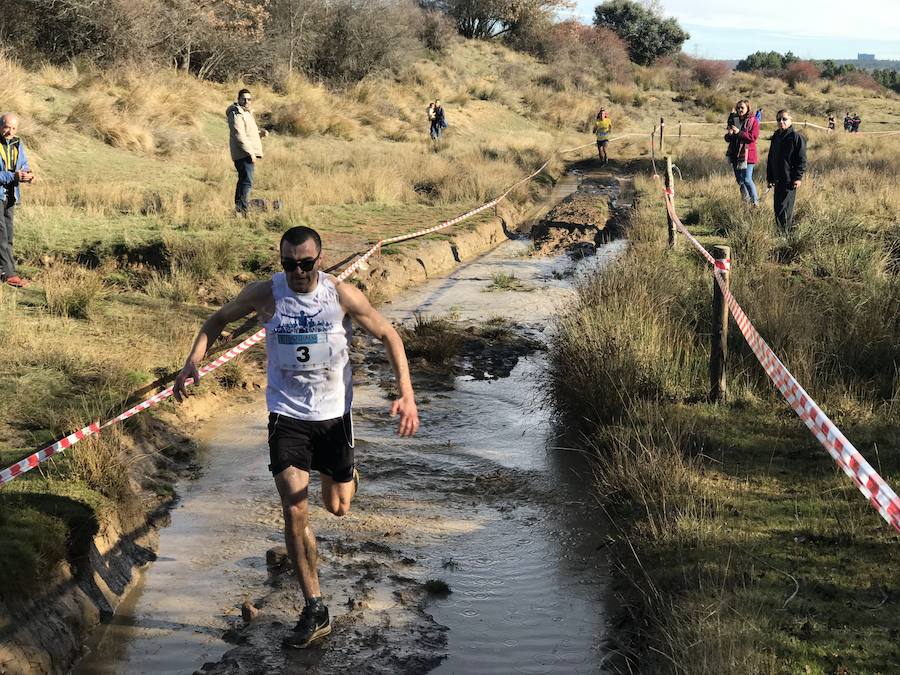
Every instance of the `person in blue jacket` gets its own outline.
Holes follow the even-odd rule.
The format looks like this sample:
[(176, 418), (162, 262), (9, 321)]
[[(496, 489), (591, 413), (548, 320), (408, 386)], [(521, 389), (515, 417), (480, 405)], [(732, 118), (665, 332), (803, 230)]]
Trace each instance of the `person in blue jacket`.
[(0, 198), (3, 202), (0, 206), (0, 277), (7, 284), (13, 287), (20, 288), (26, 285), (16, 272), (13, 254), (14, 214), (15, 207), (20, 201), (20, 183), (32, 183), (34, 176), (29, 165), (24, 143), (17, 135), (19, 120), (14, 113), (4, 113), (0, 118)]

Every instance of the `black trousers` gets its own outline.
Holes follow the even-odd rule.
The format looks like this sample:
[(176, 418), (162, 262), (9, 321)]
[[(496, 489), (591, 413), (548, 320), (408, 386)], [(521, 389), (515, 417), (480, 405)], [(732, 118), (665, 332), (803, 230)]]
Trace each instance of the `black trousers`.
[(0, 273), (5, 277), (15, 276), (16, 272), (13, 255), (13, 226), (15, 201), (8, 199), (0, 204)]
[(774, 192), (774, 207), (776, 223), (783, 231), (787, 231), (792, 228), (794, 208), (795, 206), (796, 190), (788, 184), (775, 183)]

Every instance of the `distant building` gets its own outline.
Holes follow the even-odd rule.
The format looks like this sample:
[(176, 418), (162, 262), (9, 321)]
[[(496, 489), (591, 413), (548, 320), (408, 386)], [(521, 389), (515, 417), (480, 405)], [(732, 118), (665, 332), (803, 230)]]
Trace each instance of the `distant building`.
[(862, 53), (858, 53), (857, 59), (860, 61), (876, 61), (875, 54)]

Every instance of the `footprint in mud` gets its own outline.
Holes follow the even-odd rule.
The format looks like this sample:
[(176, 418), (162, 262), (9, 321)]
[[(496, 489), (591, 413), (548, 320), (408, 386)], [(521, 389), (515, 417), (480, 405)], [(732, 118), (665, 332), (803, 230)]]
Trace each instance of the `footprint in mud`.
[[(253, 604), (257, 612), (251, 622), (230, 632), (230, 639), (238, 645), (226, 653), (218, 663), (205, 664), (200, 672), (207, 675), (312, 672), (322, 675), (377, 672), (416, 675), (433, 669), (445, 658), (447, 642), (446, 628), (437, 624), (425, 610), (431, 594), (427, 586), (401, 573), (409, 568), (410, 560), (391, 547), (376, 541), (354, 541), (343, 538), (322, 538), (319, 546), (325, 563), (319, 567), (323, 588), (339, 589), (324, 596), (334, 616), (331, 634), (306, 650), (284, 649), (281, 644), (299, 612), (300, 594), (283, 547), (270, 550), (267, 556), (274, 592)], [(339, 564), (328, 564), (327, 558), (339, 559)]]

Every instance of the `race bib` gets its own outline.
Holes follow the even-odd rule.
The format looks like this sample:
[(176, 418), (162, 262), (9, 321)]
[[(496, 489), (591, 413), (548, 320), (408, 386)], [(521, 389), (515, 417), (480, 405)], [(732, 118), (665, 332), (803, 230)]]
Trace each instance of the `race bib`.
[(287, 333), (277, 335), (277, 344), (279, 365), (282, 369), (296, 371), (308, 371), (326, 369), (331, 363), (331, 349), (328, 343), (326, 333)]

